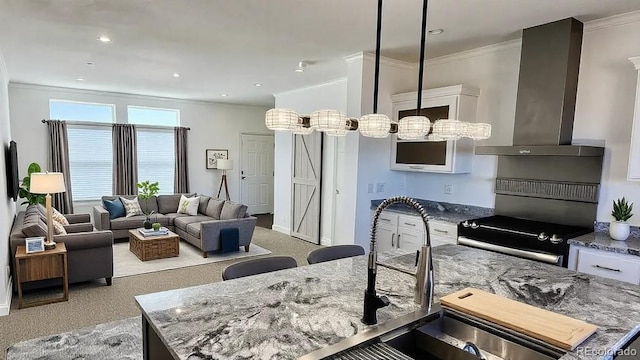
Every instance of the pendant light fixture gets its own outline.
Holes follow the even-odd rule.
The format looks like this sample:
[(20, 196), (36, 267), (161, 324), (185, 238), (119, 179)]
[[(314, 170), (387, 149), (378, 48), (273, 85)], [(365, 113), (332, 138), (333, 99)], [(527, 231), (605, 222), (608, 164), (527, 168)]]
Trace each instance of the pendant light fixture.
[(292, 130), (296, 128), (298, 124), (300, 116), (294, 111), (290, 109), (278, 108), (267, 110), (265, 117), (265, 123), (268, 129), (273, 130)]
[(424, 57), (426, 42), (427, 16), (428, 0), (423, 0), (421, 36), (420, 53), (419, 61), (418, 88), (416, 114), (417, 115), (401, 118), (398, 124), (398, 138), (403, 139), (423, 139), (429, 133), (431, 126), (430, 120), (425, 116), (420, 115), (421, 109), (422, 93), (424, 66)]
[(384, 138), (388, 137), (391, 127), (391, 120), (386, 114), (377, 114), (379, 83), (380, 61), (381, 34), (383, 0), (378, 0), (377, 19), (376, 42), (375, 67), (374, 76), (373, 110), (372, 114), (365, 115), (360, 118), (358, 125), (360, 132), (363, 136), (375, 138)]

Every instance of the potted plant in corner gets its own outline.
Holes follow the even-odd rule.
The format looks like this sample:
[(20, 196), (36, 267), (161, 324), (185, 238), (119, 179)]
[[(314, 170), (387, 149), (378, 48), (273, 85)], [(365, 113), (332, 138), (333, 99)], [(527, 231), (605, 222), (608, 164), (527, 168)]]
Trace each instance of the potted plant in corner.
[(32, 173), (37, 173), (42, 171), (40, 165), (34, 162), (29, 165), (27, 172), (27, 176), (23, 178), (19, 191), (19, 197), (26, 200), (20, 204), (23, 205), (27, 204), (30, 205), (41, 204), (45, 204), (45, 194), (35, 194), (30, 192), (30, 177)]
[(633, 207), (633, 203), (628, 204), (624, 197), (621, 199), (619, 199), (613, 202), (613, 210), (611, 214), (615, 219), (615, 221), (611, 222), (609, 228), (610, 237), (615, 240), (623, 241), (627, 239), (630, 233), (630, 226), (626, 221), (633, 216), (632, 211)]
[(137, 188), (139, 189), (138, 194), (138, 198), (144, 200), (144, 207), (143, 211), (146, 217), (145, 221), (143, 223), (143, 227), (146, 229), (152, 229), (152, 223), (150, 217), (153, 213), (153, 211), (149, 211), (148, 202), (149, 199), (158, 194), (159, 189), (158, 182), (151, 182), (147, 180), (136, 184)]

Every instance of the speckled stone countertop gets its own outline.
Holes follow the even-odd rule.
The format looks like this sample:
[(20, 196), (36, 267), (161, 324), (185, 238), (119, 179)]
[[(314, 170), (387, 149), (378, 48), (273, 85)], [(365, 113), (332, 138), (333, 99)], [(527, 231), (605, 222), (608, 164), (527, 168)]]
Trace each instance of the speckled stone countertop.
[[(177, 359), (205, 358), (228, 359), (292, 359), (354, 335), (366, 328), (361, 323), (362, 301), (366, 280), (366, 256), (361, 256), (218, 283), (139, 296), (135, 299), (164, 343), (169, 345)], [(437, 297), (468, 287), (473, 287), (595, 324), (600, 330), (581, 345), (591, 348), (591, 354), (578, 350), (563, 355), (562, 360), (609, 359), (601, 355), (608, 349), (616, 349), (640, 329), (640, 287), (616, 281), (574, 272), (564, 268), (457, 245), (443, 245), (433, 249)], [(377, 282), (379, 292), (388, 296), (392, 305), (377, 311), (380, 323), (415, 310), (412, 297), (414, 280), (411, 276), (380, 267)], [(412, 253), (399, 256), (381, 254), (379, 261), (412, 269), (416, 256)]]
[[(493, 209), (468, 205), (457, 204), (420, 199), (415, 199), (424, 207), (431, 219), (455, 223), (459, 223), (466, 220), (482, 217), (490, 216), (494, 213)], [(385, 211), (397, 212), (402, 214), (417, 215), (416, 211), (404, 204), (396, 204), (388, 207)], [(380, 199), (371, 201), (371, 210), (375, 210), (377, 206), (384, 200)]]
[(624, 241), (620, 241), (614, 240), (609, 236), (608, 232), (603, 232), (599, 231), (579, 236), (579, 237), (568, 240), (569, 244), (582, 246), (601, 250), (611, 252), (631, 255), (640, 256), (640, 237), (630, 237)]

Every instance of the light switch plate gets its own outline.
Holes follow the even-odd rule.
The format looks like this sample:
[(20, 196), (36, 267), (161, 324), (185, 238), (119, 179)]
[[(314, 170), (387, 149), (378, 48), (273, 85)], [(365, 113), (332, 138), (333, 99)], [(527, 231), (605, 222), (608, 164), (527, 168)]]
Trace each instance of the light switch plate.
[(385, 184), (386, 183), (377, 183), (377, 188), (376, 192), (381, 193), (379, 192), (384, 192)]
[(374, 184), (370, 183), (368, 185), (368, 193), (373, 193), (374, 191)]
[(449, 195), (453, 194), (454, 190), (454, 189), (453, 185), (448, 184), (446, 185), (445, 186), (444, 193)]

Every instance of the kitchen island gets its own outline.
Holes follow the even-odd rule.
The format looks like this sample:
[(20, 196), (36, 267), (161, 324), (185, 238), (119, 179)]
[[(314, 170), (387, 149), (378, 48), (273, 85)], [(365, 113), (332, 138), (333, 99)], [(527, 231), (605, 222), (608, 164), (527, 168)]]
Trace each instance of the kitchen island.
[[(136, 300), (142, 310), (145, 359), (199, 359), (204, 358), (227, 359), (293, 359), (356, 334), (367, 328), (361, 323), (363, 294), (366, 282), (366, 256), (306, 266), (219, 283), (138, 296)], [(615, 349), (640, 330), (640, 288), (615, 281), (577, 273), (563, 268), (458, 245), (445, 245), (433, 248), (436, 298), (471, 286), (512, 299), (599, 325), (598, 332), (582, 344), (583, 350), (568, 352), (561, 360), (608, 358), (603, 356), (607, 350)], [(391, 305), (378, 311), (379, 323), (417, 310), (413, 300), (414, 280), (410, 275), (379, 267), (377, 290), (390, 298)], [(413, 267), (414, 254), (399, 256), (381, 256), (380, 261), (392, 263), (396, 266)]]

